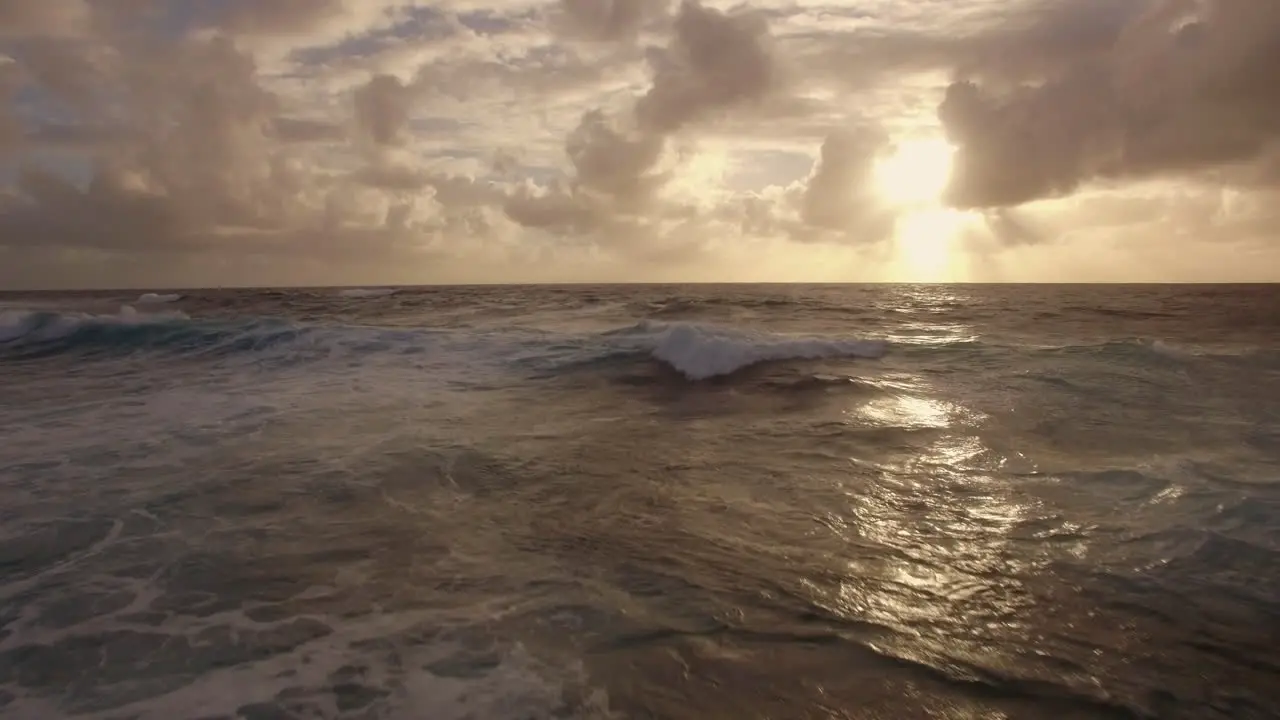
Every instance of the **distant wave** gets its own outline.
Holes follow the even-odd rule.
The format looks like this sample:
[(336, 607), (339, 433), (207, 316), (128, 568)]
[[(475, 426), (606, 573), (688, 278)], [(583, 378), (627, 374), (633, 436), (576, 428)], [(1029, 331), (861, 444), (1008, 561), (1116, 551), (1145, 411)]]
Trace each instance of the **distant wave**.
[[(0, 313), (0, 357), (16, 359), (61, 355), (98, 357), (106, 355), (125, 355), (141, 351), (152, 351), (211, 356), (244, 355), (253, 359), (297, 360), (323, 358), (338, 350), (365, 352), (397, 351), (403, 354), (419, 352), (428, 335), (428, 331), (398, 331), (379, 328), (304, 326), (276, 319), (225, 320), (195, 320), (180, 312), (142, 312), (125, 305), (116, 315), (98, 315), (36, 311), (11, 311)], [(264, 353), (284, 349), (269, 356)]]
[(136, 301), (140, 304), (165, 304), (175, 302), (182, 299), (184, 295), (178, 294), (160, 294), (147, 292), (141, 295)]
[(1266, 360), (1265, 354), (1257, 347), (1227, 347), (1202, 345), (1156, 338), (1132, 338), (1091, 344), (1063, 345), (1033, 348), (1034, 351), (1046, 354), (1089, 355), (1121, 360), (1144, 362), (1180, 363), (1197, 360)]
[(890, 336), (897, 351), (907, 357), (951, 356), (972, 358), (982, 355), (1005, 354), (1039, 355), (1047, 358), (1060, 357), (1086, 357), (1149, 365), (1176, 365), (1207, 360), (1230, 361), (1269, 361), (1275, 356), (1256, 346), (1235, 346), (1207, 345), (1157, 338), (1132, 338), (1099, 342), (1065, 342), (1061, 344), (1024, 344), (1013, 341), (995, 341), (973, 337), (962, 338), (920, 339), (895, 338)]
[(392, 288), (348, 288), (339, 291), (338, 296), (346, 298), (358, 299), (367, 298), (377, 298), (390, 296), (396, 294), (399, 290)]

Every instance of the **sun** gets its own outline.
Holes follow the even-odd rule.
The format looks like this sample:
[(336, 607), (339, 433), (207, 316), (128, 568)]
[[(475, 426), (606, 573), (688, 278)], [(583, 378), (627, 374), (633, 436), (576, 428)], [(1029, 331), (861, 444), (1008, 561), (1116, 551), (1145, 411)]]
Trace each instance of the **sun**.
[(897, 212), (895, 254), (891, 275), (896, 280), (912, 282), (937, 282), (953, 280), (962, 273), (955, 246), (968, 221), (968, 214), (945, 207), (942, 198), (950, 179), (955, 148), (940, 138), (914, 138), (898, 142), (893, 153), (880, 159), (874, 166), (875, 188), (886, 203)]
[(949, 181), (955, 148), (940, 138), (923, 138), (903, 141), (897, 144), (896, 151), (875, 163), (874, 177), (877, 190), (887, 202), (901, 209), (913, 209), (938, 205)]

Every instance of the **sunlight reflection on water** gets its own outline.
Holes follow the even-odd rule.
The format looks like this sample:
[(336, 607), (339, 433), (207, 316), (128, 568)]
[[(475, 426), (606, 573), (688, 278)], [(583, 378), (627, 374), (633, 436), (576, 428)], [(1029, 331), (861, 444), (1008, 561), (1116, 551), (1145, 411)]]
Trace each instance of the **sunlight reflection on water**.
[[(905, 392), (877, 398), (844, 411), (849, 426), (941, 431), (927, 436), (913, 435), (908, 443), (891, 455), (870, 459), (851, 458), (854, 470), (868, 479), (846, 489), (849, 546), (843, 578), (832, 587), (811, 586), (828, 609), (850, 620), (873, 623), (894, 632), (877, 643), (879, 652), (963, 675), (967, 666), (1017, 668), (1019, 649), (1034, 644), (1028, 619), (1035, 602), (1025, 583), (1037, 573), (1037, 565), (1014, 547), (1011, 536), (1034, 510), (1015, 499), (1009, 486), (988, 473), (1005, 459), (970, 431), (980, 426), (984, 414), (944, 400), (916, 395), (928, 391), (918, 383), (901, 383)], [(863, 551), (867, 540), (884, 550), (870, 554)]]

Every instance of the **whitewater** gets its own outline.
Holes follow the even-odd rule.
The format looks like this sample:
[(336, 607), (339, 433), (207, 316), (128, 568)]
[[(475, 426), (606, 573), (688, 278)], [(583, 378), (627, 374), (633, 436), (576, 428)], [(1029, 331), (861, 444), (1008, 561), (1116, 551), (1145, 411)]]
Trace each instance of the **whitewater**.
[(0, 293), (0, 717), (7, 718), (866, 718), (1280, 718), (1280, 292), (1270, 286), (809, 286), (805, 285), (347, 288)]

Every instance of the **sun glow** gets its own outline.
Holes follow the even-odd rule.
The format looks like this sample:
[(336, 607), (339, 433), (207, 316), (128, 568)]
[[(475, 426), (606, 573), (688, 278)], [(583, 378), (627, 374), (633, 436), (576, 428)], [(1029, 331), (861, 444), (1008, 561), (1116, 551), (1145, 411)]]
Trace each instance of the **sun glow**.
[(874, 176), (876, 188), (886, 202), (897, 210), (895, 266), (892, 271), (896, 280), (926, 282), (954, 281), (958, 268), (953, 245), (968, 218), (966, 214), (943, 206), (942, 197), (951, 176), (954, 148), (941, 139), (913, 139), (898, 143), (895, 153), (880, 160), (875, 167)]
[(937, 206), (950, 178), (954, 148), (941, 139), (914, 139), (899, 143), (895, 152), (877, 163), (875, 169), (875, 179), (878, 190), (889, 203), (904, 209), (925, 206)]
[(901, 281), (916, 282), (940, 282), (956, 280), (961, 271), (954, 246), (968, 219), (966, 213), (942, 207), (932, 207), (908, 212), (899, 217), (896, 228), (896, 273)]

